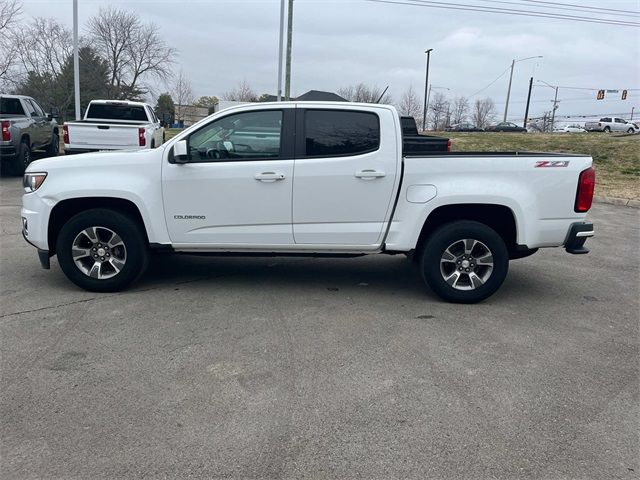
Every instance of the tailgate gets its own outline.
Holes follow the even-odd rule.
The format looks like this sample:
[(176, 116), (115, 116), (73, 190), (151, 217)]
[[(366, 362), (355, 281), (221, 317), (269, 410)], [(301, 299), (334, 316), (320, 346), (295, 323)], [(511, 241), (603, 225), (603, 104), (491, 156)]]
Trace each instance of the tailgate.
[(139, 146), (138, 129), (141, 128), (137, 125), (104, 124), (98, 123), (68, 123), (69, 143), (75, 146), (98, 148), (130, 148)]

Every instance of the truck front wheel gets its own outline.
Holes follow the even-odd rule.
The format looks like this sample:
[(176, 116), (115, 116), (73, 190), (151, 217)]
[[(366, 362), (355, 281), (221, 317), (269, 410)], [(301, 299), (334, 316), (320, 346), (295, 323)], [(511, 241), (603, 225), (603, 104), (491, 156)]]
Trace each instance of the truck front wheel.
[(59, 264), (64, 273), (73, 283), (89, 291), (110, 292), (122, 290), (140, 277), (146, 268), (148, 261), (148, 251), (146, 239), (140, 225), (128, 216), (114, 210), (106, 209), (91, 209), (75, 215), (64, 224), (59, 233), (56, 247)]
[(456, 221), (444, 225), (437, 229), (426, 242), (421, 257), (421, 270), (424, 280), (433, 291), (444, 300), (455, 303), (475, 303), (486, 299), (498, 290), (506, 277), (508, 270), (509, 256), (505, 243), (498, 233), (484, 224), (473, 221)]

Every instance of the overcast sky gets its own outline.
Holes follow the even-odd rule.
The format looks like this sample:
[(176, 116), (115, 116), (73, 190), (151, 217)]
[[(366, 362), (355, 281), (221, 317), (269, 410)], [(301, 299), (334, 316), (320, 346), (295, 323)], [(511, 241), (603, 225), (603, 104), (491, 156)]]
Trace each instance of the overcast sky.
[[(396, 102), (410, 85), (421, 95), (424, 88), (426, 49), (432, 48), (430, 82), (452, 97), (459, 95), (493, 98), (501, 115), (504, 109), (511, 60), (539, 55), (545, 58), (516, 62), (509, 113), (510, 120), (521, 121), (524, 113), (529, 76), (559, 86), (612, 89), (640, 89), (640, 28), (571, 21), (378, 3), (361, 0), (296, 0), (294, 4), (294, 23), (292, 65), (292, 95), (299, 95), (310, 89), (334, 91), (343, 86), (363, 82), (388, 88)], [(280, 0), (79, 0), (79, 17), (81, 26), (102, 7), (111, 5), (138, 12), (143, 20), (159, 25), (169, 43), (179, 50), (176, 68), (182, 68), (192, 83), (196, 95), (220, 95), (246, 79), (258, 93), (276, 93)], [(605, 100), (597, 101), (593, 91), (560, 88), (558, 116), (578, 114), (621, 114), (636, 109), (635, 118), (640, 117), (640, 90), (630, 92), (627, 101), (620, 100), (620, 94), (607, 94)], [(564, 10), (555, 13), (640, 22), (640, 0), (568, 0), (555, 3), (575, 4), (638, 12), (638, 16), (609, 16)], [(23, 0), (25, 17), (53, 16), (72, 26), (72, 0)], [(524, 0), (458, 0), (444, 3), (542, 10), (542, 5)], [(533, 90), (531, 116), (550, 109), (554, 91), (550, 87), (538, 86)], [(503, 76), (492, 85), (484, 89), (504, 71)]]

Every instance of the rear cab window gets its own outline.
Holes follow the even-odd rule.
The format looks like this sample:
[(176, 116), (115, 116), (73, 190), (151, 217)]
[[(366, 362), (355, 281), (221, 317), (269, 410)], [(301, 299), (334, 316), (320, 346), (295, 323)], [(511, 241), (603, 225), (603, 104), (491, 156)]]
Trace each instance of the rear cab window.
[(21, 116), (25, 115), (25, 113), (21, 103), (18, 98), (12, 98), (0, 97), (0, 115), (16, 115)]
[(378, 150), (380, 146), (380, 124), (378, 115), (371, 112), (344, 110), (335, 110), (307, 109), (304, 115), (304, 157), (327, 157), (360, 155)]
[(90, 104), (86, 117), (88, 119), (104, 120), (127, 121), (144, 122), (148, 121), (147, 114), (143, 105), (131, 105), (119, 103), (114, 103), (100, 104), (96, 103), (94, 104)]

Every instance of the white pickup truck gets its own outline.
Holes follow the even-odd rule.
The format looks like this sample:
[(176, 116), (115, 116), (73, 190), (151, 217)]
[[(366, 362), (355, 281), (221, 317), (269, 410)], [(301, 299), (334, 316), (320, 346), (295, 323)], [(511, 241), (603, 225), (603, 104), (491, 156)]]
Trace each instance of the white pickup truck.
[(164, 144), (164, 129), (150, 105), (139, 102), (107, 100), (94, 100), (89, 103), (83, 121), (67, 122), (63, 125), (63, 137), (65, 154), (71, 154), (113, 150), (136, 149), (152, 149)]
[(594, 132), (598, 131), (607, 133), (616, 132), (636, 133), (637, 129), (634, 124), (621, 118), (604, 117), (597, 122), (586, 122), (584, 129), (589, 132)]
[(141, 275), (150, 259), (149, 250), (218, 255), (263, 255), (356, 256), (370, 254), (406, 254), (418, 263), (426, 283), (447, 301), (471, 303), (485, 299), (499, 288), (507, 274), (509, 260), (528, 256), (541, 247), (563, 247), (571, 254), (587, 253), (584, 240), (593, 235), (593, 224), (584, 220), (592, 202), (595, 174), (590, 156), (538, 153), (419, 153), (416, 138), (411, 137), (411, 154), (403, 154), (403, 135), (399, 117), (393, 106), (321, 102), (285, 102), (245, 105), (221, 111), (197, 123), (155, 150), (78, 155), (71, 158), (48, 158), (31, 163), (25, 176), (22, 216), (24, 238), (37, 248), (42, 266), (49, 269), (50, 257), (57, 254), (59, 265), (71, 281), (90, 291), (113, 291), (123, 289)]

